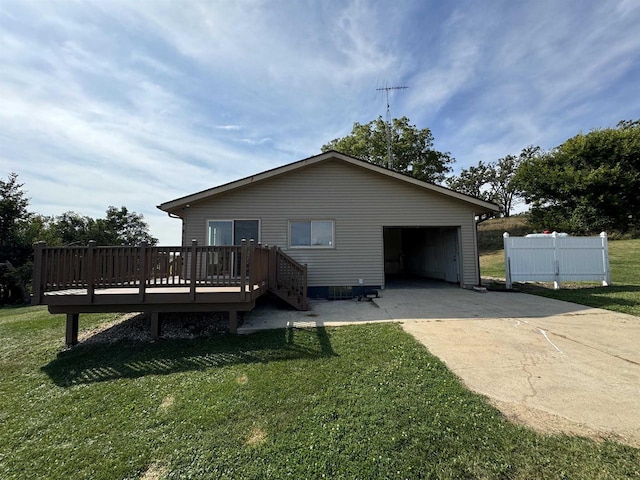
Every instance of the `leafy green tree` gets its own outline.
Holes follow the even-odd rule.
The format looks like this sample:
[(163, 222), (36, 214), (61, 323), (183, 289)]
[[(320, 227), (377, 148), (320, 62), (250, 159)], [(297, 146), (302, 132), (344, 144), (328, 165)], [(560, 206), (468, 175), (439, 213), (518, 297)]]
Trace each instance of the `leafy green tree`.
[(104, 234), (103, 240), (106, 244), (117, 245), (138, 245), (144, 242), (150, 245), (157, 245), (158, 239), (150, 235), (148, 231), (148, 225), (144, 220), (143, 215), (129, 211), (124, 205), (118, 209), (110, 205), (106, 212), (106, 218), (97, 220), (96, 224)]
[(563, 144), (543, 155), (537, 155), (524, 161), (518, 171), (516, 179), (528, 203), (532, 204), (530, 220), (534, 228), (543, 229), (563, 230), (576, 233), (596, 233), (602, 230), (612, 230), (624, 232), (640, 228), (640, 121), (623, 121), (615, 128), (594, 130), (585, 135), (581, 133), (567, 140)]
[(22, 227), (29, 218), (29, 214), (27, 210), (28, 204), (28, 200), (22, 184), (18, 183), (18, 177), (16, 173), (11, 173), (6, 181), (0, 179), (0, 261), (7, 261), (18, 262), (24, 258), (24, 240), (21, 235)]
[(508, 155), (491, 164), (490, 175), (491, 195), (492, 201), (500, 205), (503, 217), (509, 217), (512, 209), (522, 194), (519, 180), (517, 176), (518, 169), (523, 162), (532, 160), (541, 154), (541, 148), (533, 145), (524, 148), (518, 156)]
[[(362, 159), (377, 165), (390, 168), (398, 172), (409, 175), (421, 180), (436, 183), (444, 181), (445, 177), (451, 170), (450, 164), (454, 161), (450, 154), (437, 151), (433, 147), (434, 138), (429, 128), (419, 129), (410, 123), (408, 118), (393, 119), (390, 126), (380, 117), (376, 119), (366, 124), (354, 123), (351, 134), (344, 137), (335, 139), (320, 147), (323, 152), (334, 150)], [(388, 133), (387, 126), (390, 127), (392, 158), (391, 166), (389, 165), (387, 143)]]
[(89, 241), (94, 240), (99, 245), (138, 245), (144, 242), (150, 245), (156, 245), (158, 240), (148, 232), (148, 225), (144, 220), (143, 215), (129, 211), (125, 206), (118, 208), (109, 206), (106, 212), (106, 217), (97, 219), (81, 215), (75, 212), (66, 212), (59, 216), (53, 221), (52, 229), (55, 244), (68, 245), (87, 245)]
[(495, 162), (485, 163), (480, 161), (477, 166), (472, 166), (467, 169), (463, 169), (458, 176), (449, 177), (446, 182), (448, 187), (459, 192), (499, 204), (503, 216), (509, 217), (514, 205), (521, 195), (521, 190), (516, 174), (522, 162), (540, 155), (540, 148), (536, 146), (528, 146), (522, 150), (519, 156), (509, 155), (499, 159)]
[(29, 240), (24, 234), (24, 227), (29, 223), (30, 215), (27, 209), (29, 201), (23, 188), (23, 184), (18, 183), (18, 175), (12, 172), (6, 181), (0, 178), (0, 305), (8, 303), (16, 303), (24, 300), (24, 285), (31, 275), (31, 265), (30, 258), (32, 250)]
[(493, 176), (493, 170), (492, 165), (479, 161), (478, 166), (472, 166), (467, 169), (463, 169), (458, 176), (454, 176), (447, 178), (446, 183), (449, 188), (458, 192), (488, 201), (493, 201), (490, 183)]
[(53, 235), (53, 244), (65, 246), (72, 245), (87, 245), (90, 240), (99, 240), (94, 237), (97, 235), (103, 237), (96, 224), (96, 222), (92, 217), (84, 216), (72, 211), (68, 211), (54, 218), (51, 228)]

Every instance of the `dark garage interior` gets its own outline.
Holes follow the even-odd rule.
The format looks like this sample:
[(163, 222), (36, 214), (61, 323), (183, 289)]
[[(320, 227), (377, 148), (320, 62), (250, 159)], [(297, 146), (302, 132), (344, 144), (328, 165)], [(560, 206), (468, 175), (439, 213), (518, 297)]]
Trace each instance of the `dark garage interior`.
[(385, 282), (389, 284), (397, 280), (416, 279), (428, 279), (445, 281), (451, 283), (460, 283), (459, 227), (394, 227), (383, 227)]

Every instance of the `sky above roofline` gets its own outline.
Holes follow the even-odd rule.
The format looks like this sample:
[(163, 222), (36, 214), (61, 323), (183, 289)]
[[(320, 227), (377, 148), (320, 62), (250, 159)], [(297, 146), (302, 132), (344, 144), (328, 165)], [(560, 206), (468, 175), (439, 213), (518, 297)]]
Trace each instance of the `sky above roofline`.
[(640, 2), (634, 0), (485, 2), (467, 1), (219, 1), (62, 1), (0, 0), (0, 174), (17, 173), (31, 200), (30, 210), (50, 216), (72, 211), (95, 217), (103, 216), (109, 204), (142, 213), (163, 245), (180, 242), (180, 222), (155, 209), (157, 204), (315, 155), (324, 143), (349, 133), (354, 122), (365, 123), (385, 113), (386, 100), (379, 87), (405, 85), (409, 89), (390, 92), (391, 113), (393, 117), (407, 116), (416, 127), (432, 129), (437, 150), (452, 152), (456, 172), (480, 161), (489, 162), (533, 144), (550, 149), (579, 132), (614, 126), (620, 120), (640, 117)]

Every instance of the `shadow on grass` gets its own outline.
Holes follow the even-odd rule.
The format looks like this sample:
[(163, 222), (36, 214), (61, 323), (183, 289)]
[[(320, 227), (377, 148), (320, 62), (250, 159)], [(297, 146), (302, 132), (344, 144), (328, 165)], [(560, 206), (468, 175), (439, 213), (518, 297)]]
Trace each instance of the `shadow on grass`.
[(148, 375), (162, 375), (187, 371), (194, 371), (240, 364), (261, 363), (297, 359), (319, 359), (336, 355), (331, 345), (329, 333), (323, 328), (310, 329), (294, 329), (266, 331), (247, 336), (219, 335), (189, 339), (161, 339), (153, 343), (124, 340), (106, 344), (80, 344), (71, 349), (60, 352), (55, 359), (40, 369), (57, 385), (63, 387), (107, 381), (125, 378), (136, 378)]

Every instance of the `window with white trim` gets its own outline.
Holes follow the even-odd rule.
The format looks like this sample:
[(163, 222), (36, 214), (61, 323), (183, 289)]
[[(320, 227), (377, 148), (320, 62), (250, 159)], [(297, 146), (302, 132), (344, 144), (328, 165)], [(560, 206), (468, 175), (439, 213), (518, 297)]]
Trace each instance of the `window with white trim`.
[(289, 221), (289, 246), (293, 248), (334, 248), (334, 221), (330, 220), (310, 220), (308, 221)]

